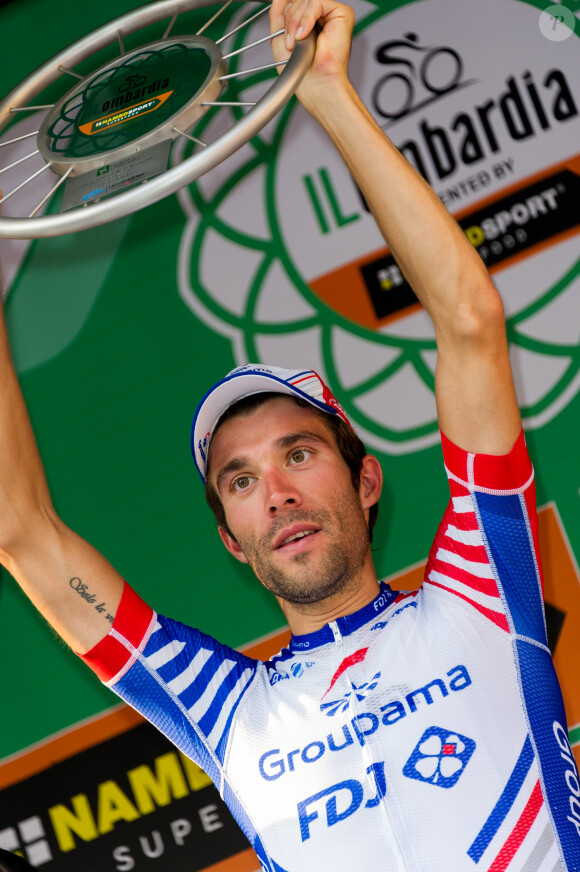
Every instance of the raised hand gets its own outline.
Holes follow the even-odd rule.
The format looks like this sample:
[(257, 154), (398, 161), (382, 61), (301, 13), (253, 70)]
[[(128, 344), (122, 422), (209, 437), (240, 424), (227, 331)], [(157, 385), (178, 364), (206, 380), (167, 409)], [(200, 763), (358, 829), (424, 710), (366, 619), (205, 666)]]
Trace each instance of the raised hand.
[(303, 39), (317, 26), (318, 32), (315, 56), (310, 70), (306, 75), (296, 93), (301, 102), (314, 114), (320, 101), (329, 99), (329, 90), (337, 85), (347, 84), (347, 69), (354, 24), (354, 12), (350, 6), (330, 0), (295, 0), (291, 4), (285, 0), (274, 0), (270, 13), (272, 33), (286, 27), (286, 35), (273, 39), (274, 60), (287, 60), (297, 40)]

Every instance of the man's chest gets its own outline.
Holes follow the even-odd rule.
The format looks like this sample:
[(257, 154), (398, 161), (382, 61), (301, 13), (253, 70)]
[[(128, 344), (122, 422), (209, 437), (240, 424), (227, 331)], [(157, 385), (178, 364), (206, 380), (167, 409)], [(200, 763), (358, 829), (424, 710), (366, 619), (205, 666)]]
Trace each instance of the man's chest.
[[(228, 775), (258, 799), (255, 815), (267, 820), (274, 806), (282, 819), (293, 820), (303, 844), (347, 819), (391, 831), (398, 807), (413, 793), (428, 785), (445, 788), (445, 801), (456, 805), (462, 781), (471, 790), (485, 767), (485, 745), (496, 742), (502, 734), (492, 717), (491, 730), (485, 722), (485, 713), (494, 711), (496, 693), (517, 700), (512, 674), (506, 667), (509, 645), (491, 646), (486, 629), (454, 632), (449, 627), (423, 626), (412, 608), (407, 619), (396, 628), (379, 619), (360, 633), (310, 652), (303, 651), (278, 663), (255, 689), (237, 724), (227, 762)], [(512, 766), (513, 749), (509, 740), (497, 752), (501, 769)], [(521, 718), (516, 717), (519, 743)], [(506, 712), (507, 721), (513, 718), (515, 712)], [(427, 792), (425, 802), (434, 800)]]

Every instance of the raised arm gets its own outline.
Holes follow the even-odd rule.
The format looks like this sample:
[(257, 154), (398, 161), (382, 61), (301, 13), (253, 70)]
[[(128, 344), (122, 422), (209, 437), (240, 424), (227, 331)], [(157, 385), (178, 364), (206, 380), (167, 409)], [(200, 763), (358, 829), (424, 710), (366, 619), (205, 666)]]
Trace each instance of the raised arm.
[(502, 301), (477, 253), (430, 187), (397, 150), (368, 113), (348, 79), (347, 66), (354, 16), (352, 9), (333, 0), (296, 0), (288, 7), (285, 0), (274, 0), (271, 15), (274, 30), (286, 26), (286, 45), (282, 36), (273, 42), (276, 60), (286, 56), (297, 38), (307, 36), (317, 21), (320, 29), (313, 66), (298, 90), (298, 97), (313, 117), (321, 124), (340, 153), (361, 190), (396, 261), (435, 324), (438, 351), (436, 395), (440, 427), (453, 442), (473, 453), (503, 454), (509, 450), (517, 438), (521, 425), (508, 354)]
[(83, 654), (108, 633), (123, 590), (123, 580), (99, 553), (62, 523), (53, 508), (43, 468), (25, 404), (11, 360), (0, 295), (0, 563), (10, 572), (45, 618), (74, 650)]

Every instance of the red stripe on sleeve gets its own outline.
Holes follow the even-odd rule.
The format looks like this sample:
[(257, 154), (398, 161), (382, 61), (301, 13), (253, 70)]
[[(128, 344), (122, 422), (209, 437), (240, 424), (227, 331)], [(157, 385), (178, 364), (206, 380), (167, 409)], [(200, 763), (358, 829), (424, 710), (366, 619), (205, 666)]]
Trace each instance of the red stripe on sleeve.
[(543, 803), (543, 799), (539, 781), (538, 781), (519, 819), (507, 840), (492, 864), (489, 868), (488, 872), (502, 872), (507, 868), (523, 841), (530, 829)]
[[(461, 583), (472, 589), (488, 596), (500, 597), (495, 579), (483, 579), (475, 576), (458, 567), (439, 559), (435, 559), (429, 568), (440, 573), (449, 579), (450, 582), (456, 581)], [(429, 573), (425, 580), (430, 583), (431, 580)]]
[[(475, 531), (479, 530), (476, 516), (474, 511), (455, 514), (452, 510), (448, 510), (443, 519), (442, 528), (446, 530), (448, 525), (451, 524), (460, 530), (465, 531)], [(457, 496), (457, 494), (452, 495)]]
[[(471, 454), (457, 446), (441, 433), (442, 444), (446, 467), (455, 476), (465, 482), (469, 482), (478, 487), (494, 490), (514, 490), (521, 489), (529, 479), (532, 474), (532, 465), (527, 451), (523, 429), (511, 450), (504, 455)], [(473, 481), (470, 482), (469, 471), (471, 457), (473, 461)]]
[[(487, 618), (501, 629), (509, 633), (510, 629), (506, 617), (502, 613), (491, 610), (477, 603), (466, 595), (458, 591), (439, 582), (429, 581), (430, 585), (444, 590), (465, 601), (476, 610)], [(498, 598), (498, 603), (500, 602)]]
[[(133, 648), (139, 649), (151, 624), (154, 612), (126, 582), (123, 593), (112, 628), (127, 640)], [(79, 656), (97, 675), (101, 681), (108, 681), (120, 672), (132, 656), (132, 652), (120, 641), (111, 632), (85, 654)]]
[(450, 493), (452, 497), (464, 497), (469, 496), (469, 490), (461, 484), (456, 481), (452, 479), (449, 479), (449, 483)]

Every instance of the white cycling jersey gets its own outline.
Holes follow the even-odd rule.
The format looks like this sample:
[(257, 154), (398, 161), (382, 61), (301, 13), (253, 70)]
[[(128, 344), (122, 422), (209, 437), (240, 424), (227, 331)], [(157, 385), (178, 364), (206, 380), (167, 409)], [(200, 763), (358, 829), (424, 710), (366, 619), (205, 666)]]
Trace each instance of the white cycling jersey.
[(155, 614), (127, 585), (111, 633), (84, 657), (105, 683), (158, 727), (211, 776), (268, 872), (357, 872), (369, 868), (393, 872), (551, 872), (580, 870), (580, 785), (568, 738), (561, 696), (547, 644), (542, 600), (532, 468), (522, 434), (510, 454), (503, 457), (467, 454), (442, 437), (451, 497), (430, 554), (421, 590), (399, 594), (383, 584), (376, 599), (357, 612), (337, 620), (310, 635), (293, 637), (288, 648), (268, 662), (258, 662), (193, 629)]

